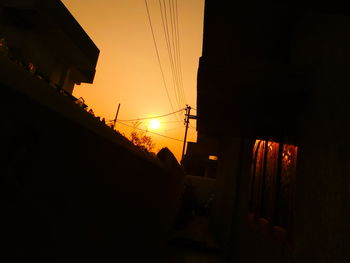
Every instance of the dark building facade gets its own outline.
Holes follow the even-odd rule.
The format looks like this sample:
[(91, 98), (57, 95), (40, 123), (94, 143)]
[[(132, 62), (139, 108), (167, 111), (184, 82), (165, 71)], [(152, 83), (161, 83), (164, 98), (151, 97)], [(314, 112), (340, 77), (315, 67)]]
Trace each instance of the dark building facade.
[(0, 208), (1, 212), (0, 239), (2, 245), (0, 262), (138, 262), (143, 260), (161, 262), (161, 253), (166, 241), (178, 207), (183, 177), (179, 167), (174, 164), (175, 157), (169, 152), (161, 154), (161, 161), (136, 147), (127, 139), (104, 123), (97, 117), (87, 112), (83, 103), (72, 96), (74, 84), (93, 81), (99, 50), (59, 0), (0, 1), (0, 84), (1, 98), (0, 109), (2, 114), (0, 134), (2, 139), (0, 174)]
[(217, 160), (217, 144), (211, 145), (206, 144), (201, 141), (197, 143), (192, 142), (188, 142), (187, 145), (186, 154), (183, 162), (183, 166), (185, 173), (191, 175), (201, 177), (216, 178)]
[(0, 34), (4, 45), (10, 47), (7, 55), (19, 64), (27, 68), (49, 82), (52, 86), (61, 88), (71, 94), (75, 84), (86, 83), (92, 83), (95, 73), (95, 69), (99, 53), (98, 49), (93, 42), (66, 8), (60, 1), (25, 0), (0, 0)]
[(216, 204), (211, 218), (219, 239), (226, 248), (233, 262), (349, 262), (350, 234), (349, 196), (350, 126), (347, 118), (350, 107), (348, 103), (350, 78), (349, 70), (350, 52), (350, 10), (348, 5), (340, 1), (269, 1), (236, 1), (231, 4), (206, 0), (205, 7), (203, 49), (198, 72), (197, 126), (199, 134), (213, 137), (219, 142)]

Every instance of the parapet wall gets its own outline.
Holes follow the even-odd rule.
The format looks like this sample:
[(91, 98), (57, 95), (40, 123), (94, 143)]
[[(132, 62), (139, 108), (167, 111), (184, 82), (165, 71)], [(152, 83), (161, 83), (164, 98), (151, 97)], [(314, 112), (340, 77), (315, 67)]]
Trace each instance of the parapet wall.
[(179, 172), (172, 171), (154, 158), (137, 149), (127, 140), (70, 100), (33, 75), (1, 60), (3, 70), (0, 77), (2, 123), (1, 136), (3, 143), (1, 148), (3, 159), (1, 167), (1, 212), (4, 222), (1, 226), (1, 240), (6, 244), (5, 253), (0, 257), (9, 256), (13, 259), (5, 262), (19, 262), (33, 259), (37, 262), (116, 262), (123, 256), (129, 258), (128, 262), (151, 257), (154, 263), (159, 255), (159, 250), (165, 243), (168, 232), (174, 221), (182, 185), (183, 175)]

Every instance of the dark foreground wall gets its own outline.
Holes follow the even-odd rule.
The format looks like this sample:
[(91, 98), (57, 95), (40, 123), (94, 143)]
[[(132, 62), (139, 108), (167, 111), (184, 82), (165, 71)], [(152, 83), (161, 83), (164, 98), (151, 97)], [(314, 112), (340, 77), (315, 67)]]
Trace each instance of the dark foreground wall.
[[(233, 178), (230, 181), (226, 180), (226, 187), (220, 187), (221, 196), (233, 195), (230, 199), (219, 199), (214, 216), (214, 220), (221, 239), (228, 247), (228, 252), (232, 262), (254, 262), (295, 263), (318, 262), (327, 263), (334, 262), (341, 263), (349, 262), (350, 257), (349, 250), (349, 187), (349, 148), (337, 141), (323, 141), (321, 145), (316, 141), (311, 139), (300, 144), (294, 196), (292, 223), (289, 229), (277, 232), (278, 228), (271, 224), (267, 224), (260, 218), (253, 223), (249, 217), (250, 210), (249, 205), (249, 198), (251, 186), (251, 151), (253, 143), (248, 141), (234, 142), (224, 150), (231, 153), (230, 157), (234, 160), (233, 148), (242, 156), (241, 161), (237, 160), (238, 166), (234, 165), (230, 171)], [(288, 237), (282, 236), (283, 232)]]
[[(348, 5), (341, 1), (301, 5), (296, 1), (282, 1), (278, 4), (258, 1), (239, 2), (231, 9), (207, 0), (206, 5), (203, 51), (198, 74), (198, 133), (215, 134), (221, 140), (217, 181), (218, 193), (214, 209), (213, 220), (219, 237), (225, 246), (232, 262), (287, 263), (296, 262), (341, 263), (350, 262), (350, 186), (350, 151), (349, 98), (350, 22)], [(253, 149), (255, 140), (264, 138), (277, 142), (289, 142), (297, 147), (295, 171), (282, 179), (282, 170), (264, 162), (264, 171), (258, 180), (256, 170)], [(292, 168), (292, 151), (284, 155)]]
[(4, 246), (0, 255), (2, 262), (136, 262), (152, 257), (153, 263), (160, 254), (159, 249), (163, 246), (176, 211), (183, 178), (181, 173), (168, 169), (159, 162), (139, 151), (121, 136), (34, 76), (1, 58), (0, 88), (1, 92), (1, 148), (2, 156), (1, 166), (0, 201), (1, 213), (0, 238)]
[(347, 146), (348, 142), (343, 138), (341, 143), (336, 137), (332, 140), (324, 140), (316, 133), (314, 139), (310, 137), (306, 140), (300, 141), (298, 148), (298, 158), (293, 196), (293, 205), (291, 217), (291, 226), (287, 229), (282, 229), (262, 218), (253, 221), (250, 214), (252, 152), (254, 141), (242, 139), (226, 138), (222, 142), (220, 154), (224, 157), (220, 159), (219, 171), (217, 179), (217, 196), (211, 219), (218, 238), (226, 250), (229, 262), (298, 263), (317, 262), (328, 263), (332, 262), (342, 263), (349, 262), (350, 257), (349, 250), (349, 200), (349, 160), (350, 152)]

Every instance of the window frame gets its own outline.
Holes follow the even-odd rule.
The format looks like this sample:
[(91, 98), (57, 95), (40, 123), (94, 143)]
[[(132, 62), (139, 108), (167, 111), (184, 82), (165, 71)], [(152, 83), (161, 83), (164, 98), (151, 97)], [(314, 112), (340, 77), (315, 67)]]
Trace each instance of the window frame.
[[(254, 142), (251, 170), (250, 171), (249, 199), (248, 210), (249, 208), (248, 220), (255, 229), (271, 237), (280, 243), (284, 243), (288, 246), (291, 246), (294, 211), (295, 182), (296, 176), (296, 170), (298, 154), (298, 146), (297, 146), (286, 141), (277, 141), (270, 139), (259, 139)], [(288, 193), (287, 226), (281, 225), (279, 207), (278, 203), (281, 198), (281, 187), (282, 173), (284, 153), (285, 149), (294, 149), (294, 152), (289, 154), (290, 162), (290, 177)], [(271, 193), (270, 200), (268, 200), (269, 206), (268, 216), (263, 216), (262, 206), (264, 201), (263, 185), (266, 179), (268, 152), (269, 143), (278, 144), (277, 159), (277, 166), (275, 171), (272, 176)], [(258, 169), (262, 169), (262, 171), (257, 171), (257, 164), (262, 161), (258, 158), (260, 147), (263, 147), (262, 166)]]

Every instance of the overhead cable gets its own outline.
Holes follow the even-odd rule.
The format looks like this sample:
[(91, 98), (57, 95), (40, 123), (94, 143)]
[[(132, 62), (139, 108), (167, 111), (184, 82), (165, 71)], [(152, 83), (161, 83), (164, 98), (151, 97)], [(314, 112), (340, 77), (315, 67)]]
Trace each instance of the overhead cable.
[(169, 93), (166, 83), (164, 73), (160, 59), (159, 53), (157, 45), (155, 38), (154, 32), (152, 24), (152, 22), (148, 6), (147, 1), (148, 0), (145, 0), (145, 4), (146, 6), (149, 23), (151, 30), (154, 44), (156, 52), (157, 58), (161, 73), (163, 81), (164, 86), (166, 91), (167, 96), (172, 110), (174, 111), (174, 109)]
[(176, 138), (173, 138), (165, 135), (153, 132), (147, 130), (132, 126), (117, 120), (117, 122), (128, 127), (139, 130), (146, 132), (151, 133), (155, 135), (163, 137), (169, 139), (174, 140), (179, 142), (183, 142), (184, 141)]
[(163, 1), (163, 5), (161, 0), (159, 0), (159, 2), (161, 17), (166, 44), (171, 70), (173, 82), (174, 92), (175, 97), (178, 107), (182, 107), (179, 105), (181, 105), (178, 92), (177, 79), (177, 75), (175, 72), (175, 65), (172, 52), (173, 51), (171, 43), (170, 36), (168, 21), (167, 10), (167, 6), (165, 1)]
[(117, 120), (119, 121), (128, 122), (135, 121), (146, 120), (151, 119), (155, 119), (164, 117), (172, 115), (180, 112), (185, 110), (185, 108), (183, 108), (181, 109), (167, 114), (161, 115), (150, 117), (139, 118), (135, 119), (123, 120)]

